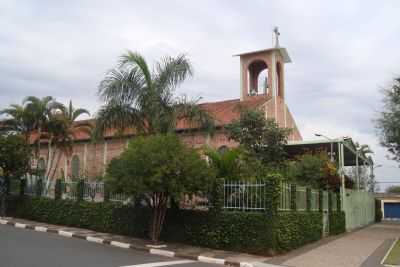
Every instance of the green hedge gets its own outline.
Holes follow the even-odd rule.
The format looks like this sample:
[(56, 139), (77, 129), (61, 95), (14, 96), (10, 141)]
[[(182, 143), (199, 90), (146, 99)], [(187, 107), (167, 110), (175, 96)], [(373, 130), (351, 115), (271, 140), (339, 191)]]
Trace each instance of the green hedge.
[(166, 228), (161, 239), (172, 241), (187, 243), (193, 245), (219, 249), (225, 249), (250, 253), (261, 254), (270, 254), (275, 246), (272, 234), (271, 220), (265, 213), (255, 212), (223, 212), (214, 215), (211, 213), (203, 211), (181, 210), (167, 218)]
[(319, 212), (300, 212), (302, 211), (294, 212), (289, 211), (287, 212), (280, 212), (278, 215), (278, 219), (276, 235), (276, 245), (275, 249), (279, 251), (285, 251), (300, 247), (305, 244), (321, 239), (322, 235), (322, 214)]
[[(216, 213), (212, 212), (170, 209), (167, 213), (166, 223), (161, 234), (161, 239), (165, 241), (186, 243), (187, 244), (212, 248), (233, 250), (243, 252), (267, 255), (277, 251), (289, 250), (321, 238), (322, 226), (322, 218), (320, 212), (302, 212), (298, 211), (278, 212), (275, 222), (272, 216), (258, 212), (224, 212)], [(148, 209), (122, 205), (118, 203), (102, 203), (78, 202), (66, 200), (56, 200), (34, 197), (25, 197), (21, 198), (11, 197), (8, 204), (8, 215), (43, 222), (84, 228), (104, 232), (127, 235), (142, 238), (146, 237), (150, 213)]]
[(75, 227), (85, 228), (97, 231), (141, 237), (145, 237), (147, 229), (149, 217), (149, 211), (146, 209), (139, 209), (129, 206), (125, 206), (118, 203), (107, 202), (99, 203), (83, 202), (78, 202), (70, 200), (55, 200), (37, 197), (26, 197), (20, 198), (14, 197), (10, 197), (8, 203), (8, 214), (12, 216), (53, 224), (57, 224)]
[(346, 231), (345, 217), (345, 213), (342, 211), (337, 211), (335, 212), (331, 212), (329, 215), (329, 231), (330, 235), (336, 235), (342, 233)]

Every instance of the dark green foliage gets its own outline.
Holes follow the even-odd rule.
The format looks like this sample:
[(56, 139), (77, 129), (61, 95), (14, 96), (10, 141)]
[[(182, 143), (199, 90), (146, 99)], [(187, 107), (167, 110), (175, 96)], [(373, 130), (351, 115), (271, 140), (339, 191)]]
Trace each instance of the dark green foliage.
[(77, 201), (83, 201), (84, 193), (84, 180), (80, 179), (77, 183)]
[(311, 188), (307, 187), (306, 190), (306, 210), (309, 211), (311, 210), (311, 204), (312, 206), (311, 200), (312, 192)]
[(176, 226), (183, 227), (184, 231), (183, 239), (174, 241), (185, 242), (193, 245), (213, 248), (218, 249), (225, 249), (245, 252), (250, 253), (265, 254), (269, 254), (271, 249), (274, 249), (274, 244), (272, 236), (272, 218), (268, 217), (265, 213), (251, 212), (223, 212), (214, 216), (207, 212), (191, 211), (180, 211), (174, 223), (174, 228), (168, 227), (172, 224), (166, 224), (169, 229), (169, 233), (165, 234), (164, 238), (170, 240), (174, 238), (179, 230)]
[(37, 221), (76, 227), (80, 227), (102, 232), (106, 232), (141, 237), (145, 237), (145, 233), (148, 225), (149, 217), (149, 211), (145, 209), (137, 210), (130, 206), (125, 206), (118, 203), (95, 203), (82, 201), (78, 202), (71, 200), (53, 200), (46, 198), (32, 197), (34, 198), (27, 197), (23, 198), (10, 198), (8, 211), (10, 215), (21, 218), (31, 219)]
[(375, 222), (381, 222), (383, 216), (381, 208), (381, 200), (377, 199), (375, 199)]
[(342, 233), (346, 231), (345, 217), (345, 213), (342, 211), (334, 211), (329, 213), (329, 234), (332, 235), (336, 235)]
[(25, 194), (26, 179), (20, 179), (20, 183), (19, 190), (20, 196), (24, 196)]
[(281, 165), (286, 158), (286, 154), (284, 147), (287, 143), (287, 138), (291, 131), (290, 129), (282, 128), (272, 119), (265, 119), (265, 114), (259, 111), (253, 110), (243, 110), (240, 115), (240, 119), (232, 122), (231, 124), (226, 127), (228, 130), (230, 138), (239, 143), (242, 147), (267, 166), (272, 167), (277, 167)]
[(278, 222), (276, 246), (276, 250), (281, 251), (285, 251), (297, 248), (305, 244), (318, 240), (322, 237), (322, 214), (319, 212), (279, 212), (278, 217)]
[(57, 179), (55, 185), (55, 200), (60, 200), (62, 195), (62, 188), (61, 179)]
[(19, 178), (28, 173), (30, 169), (30, 165), (31, 149), (29, 145), (22, 136), (18, 135), (11, 135), (4, 136), (0, 135), (0, 170), (2, 170), (3, 176), (10, 179), (15, 178)]
[(377, 127), (380, 131), (380, 140), (382, 145), (386, 147), (391, 154), (393, 154), (393, 159), (399, 161), (400, 161), (400, 100), (400, 77), (394, 79), (393, 84), (388, 88), (384, 90), (384, 97), (383, 101), (384, 105), (383, 110), (380, 115), (377, 121)]
[(297, 210), (297, 201), (296, 188), (296, 184), (291, 184), (290, 187), (290, 201), (291, 199), (290, 206), (291, 210)]
[(328, 188), (333, 189), (337, 187), (339, 181), (340, 186), (340, 179), (337, 173), (337, 168), (334, 163), (331, 162), (326, 152), (319, 152), (317, 153), (306, 153), (295, 158), (295, 160), (287, 162), (287, 165), (285, 169), (285, 176), (289, 179), (294, 181), (300, 185), (306, 186), (310, 186), (314, 188), (326, 189)]
[(37, 179), (36, 182), (35, 191), (35, 195), (39, 197), (42, 195), (43, 189), (43, 183), (42, 179)]
[(264, 174), (262, 164), (245, 150), (240, 148), (235, 148), (231, 149), (227, 148), (222, 151), (215, 150), (207, 147), (204, 154), (209, 157), (208, 158), (210, 165), (216, 172), (216, 177), (220, 178), (224, 178), (231, 181), (244, 180), (253, 180), (257, 179)]
[(195, 194), (199, 196), (203, 195), (209, 192), (215, 176), (205, 160), (201, 159), (200, 155), (195, 150), (184, 145), (175, 134), (155, 135), (134, 138), (130, 143), (128, 148), (122, 153), (120, 157), (112, 160), (107, 169), (107, 182), (112, 186), (115, 191), (119, 191), (134, 196), (141, 195), (151, 209), (153, 214), (149, 230), (150, 236), (153, 242), (157, 242), (163, 226), (166, 214), (168, 202), (172, 199), (179, 200), (181, 196)]
[[(322, 215), (318, 212), (280, 212), (273, 216), (268, 213), (254, 212), (230, 212), (222, 211), (218, 213), (200, 211), (169, 209), (167, 213), (167, 219), (161, 235), (162, 240), (172, 242), (179, 242), (199, 246), (268, 255), (274, 251), (279, 251), (292, 249), (321, 238), (322, 226)], [(141, 238), (148, 237), (148, 226), (151, 216), (150, 209), (127, 206), (121, 204), (108, 202), (98, 203), (69, 201), (71, 200), (53, 200), (45, 198), (29, 197), (20, 198), (16, 197), (9, 197), (8, 215), (37, 221), (83, 228), (104, 232), (126, 235)]]

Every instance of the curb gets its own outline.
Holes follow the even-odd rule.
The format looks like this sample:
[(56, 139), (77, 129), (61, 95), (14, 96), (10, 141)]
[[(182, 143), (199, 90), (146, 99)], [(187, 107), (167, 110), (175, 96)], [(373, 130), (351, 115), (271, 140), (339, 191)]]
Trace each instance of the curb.
[(85, 240), (90, 242), (109, 245), (125, 249), (131, 249), (148, 252), (150, 254), (168, 257), (177, 257), (201, 262), (206, 263), (230, 266), (237, 267), (258, 267), (262, 265), (270, 267), (281, 267), (278, 265), (273, 265), (261, 263), (256, 263), (233, 261), (228, 261), (224, 259), (218, 258), (209, 257), (201, 255), (195, 255), (191, 254), (179, 253), (173, 251), (153, 248), (149, 248), (130, 243), (126, 243), (114, 240), (105, 239), (89, 235), (79, 234), (67, 231), (61, 230), (57, 230), (56, 227), (49, 228), (38, 225), (20, 223), (10, 220), (0, 219), (0, 225), (6, 225), (13, 226), (16, 228), (34, 230), (32, 231), (41, 232), (54, 233), (61, 236), (68, 238), (77, 238)]

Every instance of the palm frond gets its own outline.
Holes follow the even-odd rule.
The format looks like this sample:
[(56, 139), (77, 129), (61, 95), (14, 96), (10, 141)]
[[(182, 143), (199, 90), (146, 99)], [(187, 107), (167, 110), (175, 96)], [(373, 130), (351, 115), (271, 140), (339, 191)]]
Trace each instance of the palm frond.
[(170, 97), (178, 85), (184, 81), (193, 74), (193, 70), (190, 62), (185, 55), (179, 55), (176, 57), (166, 57), (156, 64), (154, 78), (157, 89), (162, 96), (166, 97)]
[(96, 116), (96, 121), (95, 132), (97, 135), (101, 135), (105, 133), (107, 129), (115, 128), (119, 130), (123, 130), (129, 127), (135, 126), (138, 132), (145, 131), (145, 123), (142, 114), (137, 110), (129, 105), (125, 104), (115, 103), (110, 103), (102, 107), (98, 112)]
[(146, 61), (143, 56), (138, 53), (134, 52), (128, 50), (126, 53), (121, 56), (120, 61), (120, 67), (130, 69), (134, 69), (138, 68), (141, 72), (145, 79), (147, 86), (147, 87), (151, 88), (152, 86), (152, 77)]

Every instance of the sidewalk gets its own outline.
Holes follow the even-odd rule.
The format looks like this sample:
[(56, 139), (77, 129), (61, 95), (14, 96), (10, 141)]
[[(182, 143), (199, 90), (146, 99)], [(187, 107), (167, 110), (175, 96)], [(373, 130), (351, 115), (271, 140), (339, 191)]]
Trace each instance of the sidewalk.
[(197, 247), (180, 244), (169, 243), (164, 247), (150, 247), (151, 243), (147, 240), (105, 233), (101, 233), (85, 229), (46, 224), (28, 220), (13, 218), (0, 218), (0, 224), (9, 225), (18, 228), (30, 229), (36, 231), (54, 233), (66, 237), (80, 238), (92, 242), (111, 245), (127, 249), (133, 249), (145, 251), (154, 254), (170, 257), (176, 257), (210, 263), (241, 267), (250, 267), (261, 266), (266, 267), (270, 266), (272, 267), (277, 265), (264, 264), (260, 263), (267, 260), (269, 258), (241, 253)]
[(280, 264), (284, 266), (307, 267), (318, 267), (322, 266), (337, 267), (379, 267), (379, 264), (385, 253), (390, 240), (400, 236), (400, 223), (378, 223), (350, 233), (344, 234), (330, 240), (328, 239), (301, 249), (300, 253), (297, 251), (290, 252), (279, 259), (279, 257), (268, 259), (265, 262)]

